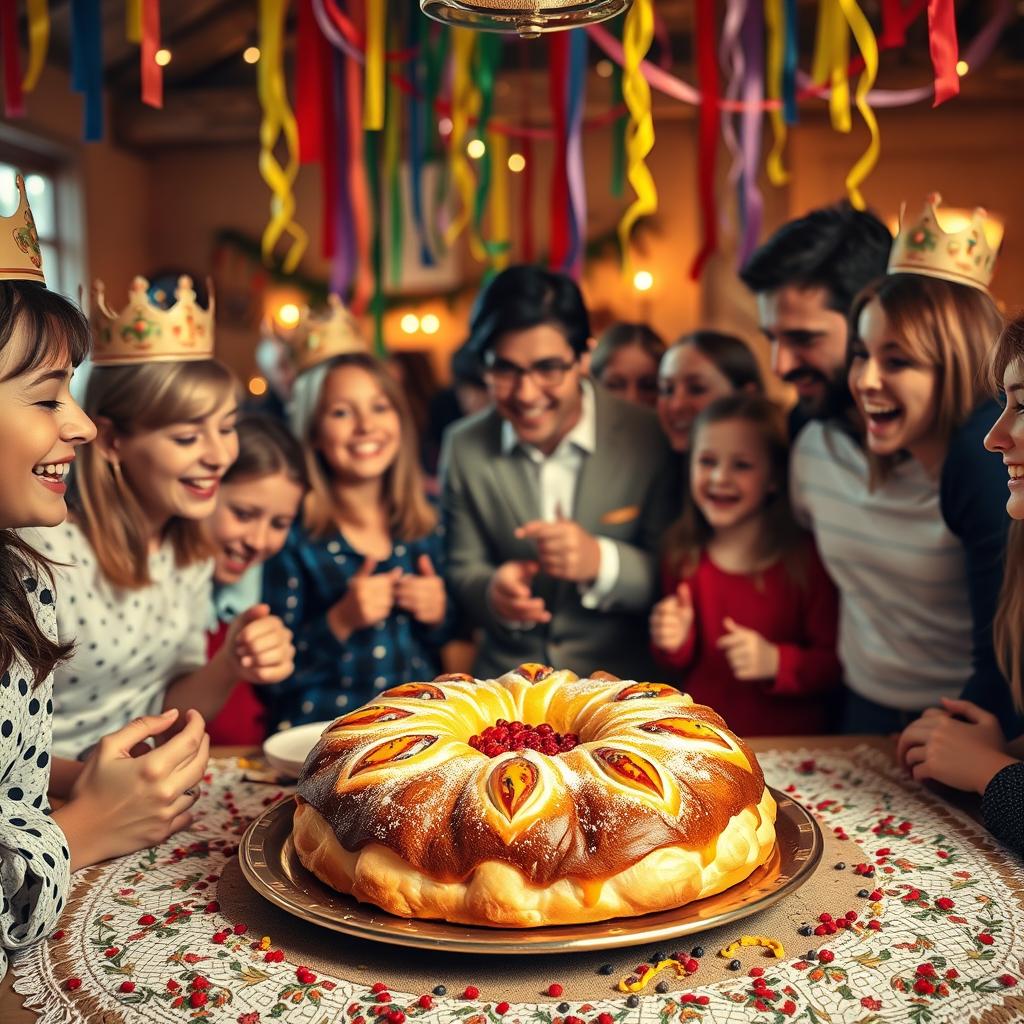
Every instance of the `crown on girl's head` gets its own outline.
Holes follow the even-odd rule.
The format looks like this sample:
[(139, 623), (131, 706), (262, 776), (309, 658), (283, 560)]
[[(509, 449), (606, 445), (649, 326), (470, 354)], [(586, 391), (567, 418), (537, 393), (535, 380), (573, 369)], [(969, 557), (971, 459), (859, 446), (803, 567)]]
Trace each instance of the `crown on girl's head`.
[(23, 178), (19, 173), (16, 177), (16, 186), (20, 196), (18, 207), (12, 217), (0, 217), (0, 280), (24, 280), (45, 284), (40, 247), (36, 228), (27, 197)]
[(940, 278), (987, 291), (995, 269), (996, 257), (1002, 240), (1003, 224), (978, 206), (968, 216), (960, 211), (946, 211), (941, 222), (937, 211), (943, 200), (937, 192), (928, 197), (922, 213), (916, 220), (907, 221), (905, 217), (905, 203), (901, 213), (899, 233), (893, 244), (887, 273), (911, 273)]
[(92, 313), (94, 332), (93, 361), (98, 364), (121, 365), (150, 362), (174, 362), (212, 359), (214, 351), (214, 303), (211, 285), (209, 306), (206, 310), (197, 304), (192, 279), (187, 276), (179, 276), (175, 303), (165, 310), (152, 303), (149, 297), (149, 281), (138, 275), (132, 282), (128, 305), (117, 315), (106, 306), (104, 285), (98, 281), (94, 287)]
[(357, 320), (336, 295), (328, 295), (328, 309), (313, 314), (308, 307), (302, 310), (297, 324), (291, 328), (276, 327), (278, 337), (291, 347), (296, 372), (301, 373), (336, 356), (358, 353), (365, 354), (369, 352), (369, 348), (361, 333)]

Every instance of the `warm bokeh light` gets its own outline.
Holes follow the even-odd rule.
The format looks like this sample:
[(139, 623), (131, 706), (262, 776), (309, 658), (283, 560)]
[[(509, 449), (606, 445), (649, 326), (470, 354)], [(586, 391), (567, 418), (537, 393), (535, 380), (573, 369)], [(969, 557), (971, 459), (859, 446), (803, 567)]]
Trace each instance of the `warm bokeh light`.
[(439, 133), (443, 136), (449, 136), (453, 130), (453, 123), (450, 117), (442, 117), (438, 123), (438, 127)]
[(283, 304), (278, 310), (275, 317), (282, 326), (289, 327), (295, 326), (299, 321), (301, 313), (298, 306), (293, 303), (289, 302)]
[(435, 314), (429, 313), (423, 316), (420, 321), (420, 326), (424, 334), (433, 335), (437, 333), (440, 328), (440, 320)]
[(26, 190), (30, 196), (37, 196), (42, 195), (45, 191), (46, 185), (45, 181), (41, 176), (30, 174), (25, 179)]
[(259, 60), (262, 54), (258, 46), (248, 46), (243, 52), (242, 56), (244, 61), (249, 64), (256, 64)]
[(634, 287), (637, 291), (644, 292), (648, 291), (653, 287), (654, 281), (653, 275), (648, 270), (639, 270), (634, 274), (633, 283)]
[(480, 159), (486, 154), (486, 145), (481, 139), (471, 139), (467, 146), (467, 154), (473, 159)]
[(249, 393), (255, 396), (263, 396), (267, 391), (267, 382), (264, 377), (257, 375), (250, 378), (247, 385)]
[(508, 159), (508, 167), (511, 172), (516, 173), (522, 172), (526, 166), (526, 159), (524, 155), (520, 153), (512, 153)]
[(963, 77), (969, 72), (969, 66), (967, 62), (963, 60), (959, 60), (956, 64), (955, 69), (958, 76)]
[(401, 317), (400, 325), (403, 332), (410, 335), (415, 333), (419, 330), (421, 325), (419, 317), (412, 313), (407, 313)]
[(154, 59), (156, 64), (162, 67), (166, 66), (171, 62), (172, 56), (171, 51), (162, 47), (155, 52)]
[(612, 75), (614, 70), (614, 66), (611, 60), (607, 59), (600, 59), (596, 65), (596, 71), (599, 76), (603, 78), (610, 78)]

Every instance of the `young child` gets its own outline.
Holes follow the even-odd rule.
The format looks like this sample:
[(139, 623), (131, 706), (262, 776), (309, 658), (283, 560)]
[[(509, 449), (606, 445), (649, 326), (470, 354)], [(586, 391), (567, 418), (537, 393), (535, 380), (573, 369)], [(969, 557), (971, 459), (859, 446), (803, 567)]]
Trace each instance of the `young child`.
[(691, 455), (690, 491), (682, 516), (666, 536), (667, 563), (665, 576), (667, 596), (655, 606), (651, 616), (651, 634), (656, 657), (667, 666), (685, 670), (683, 685), (696, 702), (712, 706), (739, 735), (806, 734), (827, 731), (828, 718), (822, 694), (840, 681), (841, 670), (836, 653), (837, 596), (808, 537), (800, 531), (790, 512), (787, 487), (787, 442), (784, 416), (774, 404), (757, 396), (733, 395), (716, 400), (696, 420)]
[[(214, 547), (213, 594), (214, 625), (209, 633), (208, 654), (212, 659), (221, 648), (238, 611), (257, 605), (261, 600), (263, 563), (282, 549), (308, 486), (302, 448), (283, 424), (268, 415), (248, 415), (237, 423), (239, 455), (222, 479), (215, 512), (206, 525)], [(244, 681), (237, 684), (223, 708), (207, 728), (213, 745), (259, 745), (266, 736), (266, 710), (253, 685)]]
[(47, 561), (14, 532), (18, 528), (57, 526), (66, 516), (64, 476), (80, 445), (92, 439), (96, 429), (69, 395), (71, 372), (89, 351), (88, 325), (77, 307), (44, 287), (38, 243), (20, 176), (20, 205), (13, 219), (0, 217), (0, 403), (0, 607), (0, 823), (0, 877), (4, 897), (0, 913), (0, 978), (5, 974), (9, 953), (29, 946), (53, 929), (68, 897), (71, 871), (152, 845), (191, 822), (190, 810), (207, 764), (208, 745), (199, 716), (191, 714), (184, 729), (159, 750), (135, 758), (128, 752), (138, 743), (168, 731), (177, 713), (140, 719), (102, 740), (82, 771), (70, 801), (51, 815), (46, 795), (50, 769), (53, 670), (70, 655), (71, 646), (58, 640), (52, 574)]
[(294, 676), (274, 692), (273, 727), (282, 728), (303, 722), (332, 719), (397, 683), (431, 679), (439, 670), (439, 649), (450, 633), (449, 602), (442, 574), (443, 542), (436, 514), (424, 495), (416, 438), (405, 399), (387, 368), (371, 356), (354, 350), (362, 345), (340, 307), (319, 336), (335, 339), (301, 355), (292, 408), (293, 432), (304, 444), (311, 486), (301, 517), (280, 554), (267, 563), (264, 574), (264, 599), (295, 633), (297, 650)]
[[(212, 561), (203, 523), (214, 511), (221, 478), (237, 456), (237, 387), (229, 370), (213, 358), (212, 311), (198, 307), (189, 279), (182, 277), (174, 306), (162, 310), (149, 300), (146, 281), (136, 278), (129, 306), (117, 316), (108, 310), (101, 294), (97, 296), (93, 366), (86, 389), (85, 410), (97, 425), (97, 441), (84, 450), (72, 478), (70, 520), (62, 526), (33, 534), (33, 542), (56, 564), (60, 642), (76, 641), (75, 653), (56, 670), (54, 749), (63, 758), (80, 758), (108, 731), (138, 716), (169, 708), (196, 709), (205, 719), (216, 715), (237, 681), (276, 682), (291, 673), (291, 635), (264, 605), (244, 610), (234, 622), (222, 650), (207, 664), (206, 639)], [(53, 792), (60, 794), (74, 777), (73, 767), (62, 761), (54, 769)]]

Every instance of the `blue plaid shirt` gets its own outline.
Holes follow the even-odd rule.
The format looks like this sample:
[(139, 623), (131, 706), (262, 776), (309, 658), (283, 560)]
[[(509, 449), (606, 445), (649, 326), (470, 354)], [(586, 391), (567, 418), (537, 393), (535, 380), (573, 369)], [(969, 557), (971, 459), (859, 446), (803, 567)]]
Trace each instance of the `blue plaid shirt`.
[[(349, 581), (366, 559), (353, 549), (341, 533), (314, 540), (297, 521), (280, 553), (266, 563), (263, 578), (263, 598), (294, 633), (296, 650), (294, 674), (282, 684), (261, 687), (261, 697), (268, 698), (271, 729), (279, 729), (311, 721), (330, 720), (368, 701), (385, 689), (404, 682), (431, 680), (440, 670), (439, 647), (451, 637), (455, 613), (450, 591), (444, 620), (439, 626), (427, 627), (396, 606), (388, 618), (374, 627), (355, 631), (344, 644), (327, 625), (326, 612), (345, 595)], [(379, 563), (376, 572), (385, 573), (396, 567), (415, 574), (420, 556), (427, 553), (439, 575), (444, 573), (443, 527), (438, 525), (429, 535), (411, 542), (395, 542), (390, 558)]]

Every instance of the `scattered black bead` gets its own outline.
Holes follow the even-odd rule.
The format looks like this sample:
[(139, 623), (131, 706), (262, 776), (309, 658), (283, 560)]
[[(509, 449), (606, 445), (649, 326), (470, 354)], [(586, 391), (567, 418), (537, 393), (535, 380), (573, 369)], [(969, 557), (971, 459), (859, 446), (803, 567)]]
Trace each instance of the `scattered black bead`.
[(598, 970), (598, 974), (607, 976), (613, 974), (613, 965), (609, 964), (603, 964)]
[(817, 951), (813, 949), (808, 951), (805, 958), (808, 960), (812, 961), (817, 959)]
[(666, 994), (669, 990), (669, 983), (666, 981), (662, 981), (657, 983), (655, 987), (655, 991), (660, 994)]
[(698, 959), (704, 957), (705, 951), (703, 947), (698, 945), (694, 947), (691, 951), (691, 956)]
[(732, 959), (728, 965), (728, 970), (738, 971), (741, 967), (741, 961), (738, 959)]
[(845, 862), (837, 862), (834, 866), (834, 870), (845, 870), (846, 866)]
[(650, 957), (650, 962), (655, 965), (664, 960), (668, 958), (668, 954), (662, 951), (658, 951)]
[(813, 929), (811, 925), (807, 924), (804, 924), (798, 928), (798, 934), (805, 936), (809, 936), (813, 935)]
[(860, 898), (868, 898), (870, 894), (868, 890), (864, 889), (858, 891), (857, 896)]
[(629, 995), (626, 1000), (626, 1006), (630, 1008), (636, 1008), (639, 1004), (639, 997), (635, 995)]
[(567, 1013), (570, 1008), (570, 1004), (567, 1002), (562, 1002), (557, 1005), (556, 1009), (561, 1013)]
[(433, 994), (438, 996), (442, 996), (446, 995), (447, 991), (446, 986), (440, 984), (435, 986), (433, 990)]

